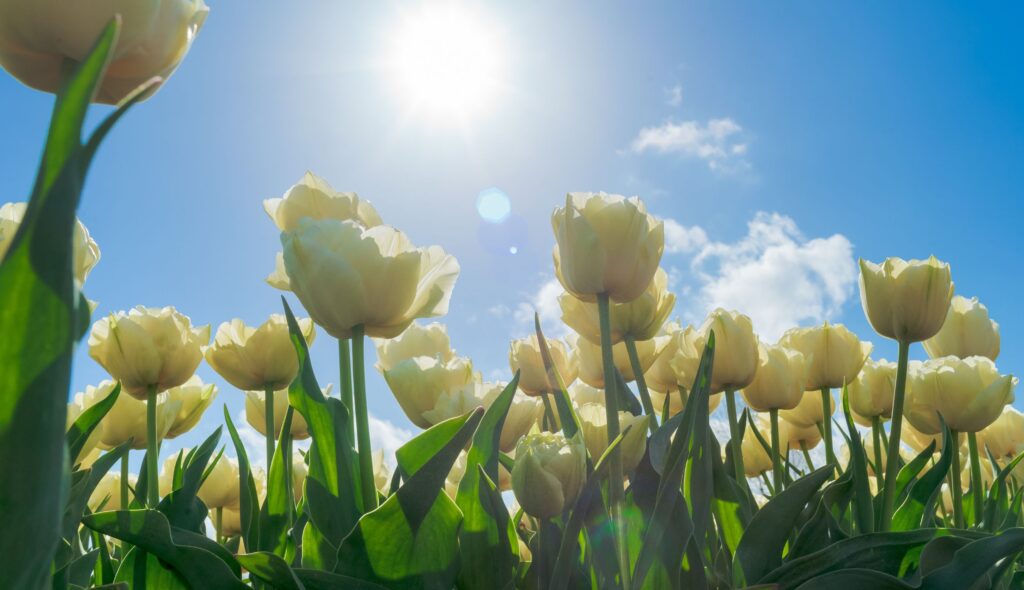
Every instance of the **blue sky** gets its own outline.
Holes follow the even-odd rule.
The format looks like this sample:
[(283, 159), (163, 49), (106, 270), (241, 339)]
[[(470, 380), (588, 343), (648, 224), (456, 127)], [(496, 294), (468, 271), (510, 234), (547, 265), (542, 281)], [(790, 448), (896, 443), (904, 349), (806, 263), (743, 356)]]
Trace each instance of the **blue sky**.
[[(854, 260), (936, 255), (952, 264), (958, 294), (979, 297), (1002, 327), (1001, 370), (1018, 374), (1024, 357), (1024, 319), (1014, 311), (1022, 284), (1020, 187), (1024, 185), (1024, 39), (1019, 35), (1020, 9), (1009, 5), (957, 7), (926, 3), (523, 2), (462, 4), (501, 47), (497, 89), (474, 116), (461, 119), (410, 111), (384, 61), (399, 22), (419, 13), (412, 3), (311, 1), (288, 7), (212, 1), (209, 19), (183, 65), (158, 95), (132, 112), (107, 140), (88, 180), (80, 215), (101, 247), (102, 258), (85, 287), (102, 314), (138, 305), (174, 305), (202, 325), (240, 317), (253, 324), (280, 310), (279, 293), (263, 282), (280, 247), (276, 230), (261, 208), (262, 199), (279, 196), (308, 169), (372, 201), (385, 219), (422, 245), (440, 244), (463, 265), (447, 322), (455, 347), (489, 378), (507, 374), (507, 340), (529, 332), (523, 317), (539, 306), (549, 331), (559, 332), (552, 308), (550, 212), (570, 190), (601, 190), (639, 196), (671, 227), (664, 263), (679, 297), (676, 315), (696, 322), (716, 303), (747, 310), (766, 339), (790, 323), (842, 322), (876, 345), (876, 357), (895, 357), (895, 345), (874, 335), (862, 316)], [(31, 186), (52, 99), (0, 75), (0, 100), (7, 118), (0, 140), (0, 194), (6, 200), (22, 200)], [(170, 449), (193, 444), (220, 421), (221, 402), (239, 416), (243, 399), (203, 364), (198, 373), (222, 386), (216, 406), (193, 435), (167, 443)], [(381, 379), (370, 369), (370, 411), (402, 433), (412, 430)], [(480, 191), (496, 186), (511, 198), (512, 216), (503, 226), (484, 223), (473, 206)], [(323, 336), (314, 345), (314, 361), (321, 383), (336, 381), (336, 345)], [(73, 383), (76, 391), (105, 377), (82, 348), (76, 355)]]

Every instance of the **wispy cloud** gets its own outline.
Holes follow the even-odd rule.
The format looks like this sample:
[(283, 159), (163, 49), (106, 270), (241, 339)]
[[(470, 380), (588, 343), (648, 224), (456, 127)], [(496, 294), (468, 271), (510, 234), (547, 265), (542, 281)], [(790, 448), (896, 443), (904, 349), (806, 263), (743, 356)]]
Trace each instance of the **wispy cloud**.
[(519, 327), (532, 333), (534, 325), (534, 311), (538, 314), (546, 336), (561, 337), (568, 333), (568, 329), (561, 321), (561, 309), (557, 299), (564, 289), (556, 278), (551, 278), (544, 281), (534, 293), (528, 296), (527, 300), (519, 303), (513, 313), (513, 317)]
[(666, 102), (669, 106), (676, 107), (680, 106), (682, 104), (683, 96), (681, 85), (677, 84), (666, 90)]
[(633, 153), (640, 154), (651, 152), (662, 154), (676, 154), (704, 161), (711, 170), (722, 173), (734, 173), (749, 169), (751, 165), (744, 158), (749, 148), (748, 144), (744, 139), (744, 128), (731, 118), (715, 118), (703, 123), (697, 120), (677, 121), (669, 120), (658, 126), (642, 128), (631, 142), (630, 149)]

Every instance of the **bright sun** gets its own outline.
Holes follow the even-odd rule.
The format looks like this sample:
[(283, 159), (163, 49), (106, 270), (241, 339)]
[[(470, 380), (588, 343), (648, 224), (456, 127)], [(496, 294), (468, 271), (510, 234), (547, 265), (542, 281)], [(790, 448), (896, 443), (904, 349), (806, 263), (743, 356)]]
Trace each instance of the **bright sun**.
[(482, 114), (497, 99), (501, 89), (502, 55), (498, 31), (478, 15), (471, 13), (467, 7), (456, 5), (426, 5), (415, 13), (404, 13), (390, 40), (388, 64), (401, 99), (410, 110), (437, 118), (452, 118), (464, 121)]

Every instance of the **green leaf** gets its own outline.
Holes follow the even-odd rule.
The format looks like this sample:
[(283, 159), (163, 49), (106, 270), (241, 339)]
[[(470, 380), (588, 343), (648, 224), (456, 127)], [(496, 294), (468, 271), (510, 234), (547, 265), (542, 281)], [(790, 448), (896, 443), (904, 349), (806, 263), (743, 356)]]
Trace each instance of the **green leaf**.
[(107, 397), (85, 410), (68, 430), (65, 437), (69, 452), (70, 463), (73, 467), (79, 463), (80, 455), (86, 443), (100, 422), (114, 404), (120, 392), (121, 386), (118, 382)]
[(343, 588), (347, 590), (385, 590), (385, 587), (374, 583), (342, 575), (316, 570), (299, 568), (292, 571), (307, 590), (337, 590)]
[(288, 565), (281, 557), (269, 552), (257, 552), (255, 553), (237, 555), (236, 558), (242, 567), (249, 571), (250, 575), (261, 580), (277, 590), (305, 590), (305, 587)]
[(344, 541), (339, 549), (336, 573), (384, 584), (390, 588), (421, 588), (450, 590), (458, 573), (458, 533), (463, 517), (455, 503), (443, 491), (445, 480), (454, 462), (470, 440), (483, 415), (483, 410), (478, 408), (465, 416), (443, 422), (418, 437), (429, 435), (432, 430), (447, 427), (448, 423), (458, 424), (459, 428), (444, 447), (413, 473), (407, 481), (377, 509), (363, 516), (354, 530)]
[(171, 526), (199, 533), (208, 515), (208, 508), (197, 497), (209, 461), (221, 437), (221, 427), (218, 427), (202, 444), (191, 451), (185, 461), (181, 474), (181, 486), (173, 490), (161, 500), (157, 508), (166, 516)]
[(851, 568), (832, 572), (813, 579), (800, 586), (798, 590), (857, 590), (861, 589), (882, 590), (912, 590), (914, 587), (893, 576), (868, 569), (855, 569)]
[(267, 484), (267, 497), (259, 513), (260, 533), (260, 550), (284, 557), (295, 552), (289, 532), (294, 490), (290, 475), (291, 463), (291, 426), (294, 410), (289, 404), (281, 428), (281, 438), (276, 447), (271, 463)]
[(912, 530), (921, 526), (927, 526), (935, 510), (935, 502), (952, 461), (952, 454), (955, 450), (950, 432), (943, 420), (943, 449), (939, 461), (926, 473), (919, 479), (911, 484), (905, 499), (895, 512), (891, 524), (891, 530), (895, 531)]
[(553, 362), (549, 347), (542, 331), (539, 320), (539, 316), (535, 311), (535, 331), (538, 342), (538, 346), (547, 375), (549, 383), (553, 385), (554, 391), (552, 397), (555, 401), (557, 411), (564, 436), (568, 439), (573, 438), (580, 429), (580, 422), (569, 397), (563, 380)]
[(832, 475), (834, 469), (829, 464), (792, 483), (794, 484), (775, 496), (754, 515), (737, 548), (734, 559), (734, 575), (738, 585), (761, 581), (763, 577), (781, 564), (783, 548), (792, 528), (792, 524), (802, 512), (818, 490)]
[(1024, 452), (1021, 452), (1010, 462), (1004, 467), (998, 470), (997, 475), (990, 489), (985, 503), (984, 522), (986, 530), (993, 531), (996, 525), (996, 513), (1001, 503), (1006, 503), (1006, 480), (1016, 467), (1024, 458)]
[(946, 565), (935, 570), (924, 576), (920, 590), (961, 590), (969, 588), (988, 572), (998, 561), (1016, 554), (1024, 550), (1024, 529), (1016, 528), (1007, 530), (1002, 533), (968, 543), (953, 554), (953, 559)]
[(99, 553), (97, 548), (82, 555), (78, 556), (70, 563), (53, 574), (53, 588), (66, 588), (71, 585), (83, 588), (89, 586), (90, 579)]
[(725, 544), (730, 554), (734, 554), (744, 531), (757, 507), (751, 505), (750, 498), (726, 469), (721, 457), (721, 452), (719, 444), (713, 434), (709, 434), (708, 441), (710, 450), (709, 455), (711, 461), (714, 496), (712, 506), (720, 532), (720, 537)]
[(83, 518), (83, 524), (93, 530), (128, 542), (140, 549), (153, 555), (172, 568), (187, 583), (194, 587), (243, 590), (248, 587), (239, 580), (240, 571), (237, 562), (224, 548), (205, 536), (172, 527), (161, 512), (149, 509), (98, 513)]
[(896, 481), (895, 488), (895, 497), (898, 499), (902, 497), (904, 493), (911, 483), (915, 481), (918, 476), (927, 464), (932, 460), (936, 447), (936, 443), (933, 439), (927, 447), (899, 470)]
[(78, 479), (73, 486), (63, 513), (62, 538), (70, 543), (79, 527), (80, 522), (90, 497), (104, 476), (114, 464), (120, 460), (122, 456), (129, 452), (131, 445), (131, 440), (100, 456), (90, 468), (73, 473), (73, 477)]
[(239, 467), (239, 476), (240, 498), (239, 502), (241, 538), (248, 547), (259, 547), (258, 517), (259, 513), (259, 500), (246, 449), (237, 431), (226, 405), (223, 410), (224, 419), (234, 446)]
[(461, 588), (503, 588), (513, 583), (517, 561), (518, 544), (515, 531), (505, 505), (494, 483), (499, 477), (499, 442), (503, 426), (517, 389), (519, 376), (518, 372), (485, 412), (473, 438), (473, 443), (467, 455), (465, 473), (458, 487), (456, 502), (463, 514), (463, 523), (459, 535), (462, 565), (458, 579)]
[[(849, 434), (847, 438), (851, 457), (848, 469), (853, 471), (853, 506), (857, 524), (857, 528), (860, 533), (871, 533), (874, 529), (874, 512), (865, 452), (859, 433), (855, 428), (850, 407), (848, 388), (844, 382), (842, 390), (843, 413)], [(876, 466), (876, 469), (882, 470), (882, 466)]]

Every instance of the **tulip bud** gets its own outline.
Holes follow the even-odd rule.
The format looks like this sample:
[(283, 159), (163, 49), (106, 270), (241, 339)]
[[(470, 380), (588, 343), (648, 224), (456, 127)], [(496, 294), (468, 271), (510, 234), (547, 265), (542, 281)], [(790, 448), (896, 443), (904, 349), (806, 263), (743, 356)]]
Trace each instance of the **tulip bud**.
[(800, 426), (792, 423), (786, 420), (779, 420), (780, 443), (785, 446), (783, 450), (809, 450), (817, 446), (822, 441), (822, 434), (817, 425), (805, 426)]
[[(627, 412), (619, 412), (618, 414), (621, 433), (625, 431), (630, 426), (619, 446), (624, 472), (629, 473), (639, 464), (646, 450), (648, 421), (650, 416), (636, 416)], [(577, 412), (586, 447), (593, 461), (596, 462), (604, 453), (610, 444), (607, 429), (607, 410), (603, 404), (587, 404), (579, 408)]]
[(362, 326), (369, 337), (392, 338), (403, 332), (416, 318), (437, 317), (447, 313), (451, 292), (459, 273), (459, 263), (438, 246), (417, 249), (403, 233), (391, 227), (380, 225), (367, 229), (355, 222), (302, 217), (295, 229), (281, 233), (285, 267), (291, 288), (315, 322), (337, 339), (351, 338), (353, 327)]
[[(222, 455), (210, 470), (209, 474), (198, 491), (197, 495), (209, 509), (222, 508), (238, 508), (240, 499), (240, 473), (238, 464), (235, 459)], [(169, 466), (173, 470), (173, 462)], [(168, 466), (165, 462), (165, 472)]]
[[(823, 413), (823, 403), (820, 395), (812, 394), (805, 394), (795, 408), (787, 410), (780, 410), (779, 417), (795, 425), (803, 427), (808, 427), (820, 424), (830, 425), (830, 420), (826, 420)], [(830, 418), (835, 411), (835, 400), (829, 396), (830, 401), (828, 414)]]
[[(658, 335), (667, 337), (665, 348), (664, 352), (655, 359), (651, 366), (644, 374), (646, 385), (651, 392), (657, 392), (661, 393), (674, 392), (678, 390), (679, 383), (675, 372), (671, 365), (671, 361), (678, 351), (682, 337), (676, 335), (682, 331), (679, 322), (668, 322), (662, 328)], [(692, 385), (692, 379), (689, 383), (683, 383), (688, 390)], [(692, 330), (689, 326), (687, 329)]]
[(972, 356), (983, 356), (995, 361), (1000, 351), (1000, 336), (998, 324), (989, 318), (988, 309), (975, 298), (968, 299), (961, 296), (954, 296), (941, 329), (934, 336), (923, 342), (923, 346), (930, 357), (955, 356), (961, 358)]
[[(690, 325), (683, 329), (674, 331), (670, 337), (670, 341), (666, 348), (666, 355), (671, 354), (668, 364), (673, 373), (672, 382), (673, 380), (677, 389), (681, 384), (688, 392), (692, 387), (696, 379), (700, 362), (706, 343), (704, 335), (698, 330)], [(666, 375), (661, 378), (664, 384), (658, 390), (664, 389), (668, 391), (672, 390), (671, 382)], [(656, 362), (652, 368), (660, 364)]]
[(455, 352), (451, 347), (446, 325), (436, 322), (425, 325), (415, 323), (411, 324), (404, 332), (392, 339), (377, 339), (376, 346), (378, 361), (375, 367), (381, 371), (390, 369), (400, 362), (418, 356), (437, 358), (444, 362), (452, 360), (455, 356)]
[[(602, 349), (599, 344), (594, 344), (583, 338), (579, 338), (576, 343), (576, 348), (579, 361), (579, 379), (594, 388), (605, 389)], [(669, 337), (658, 337), (654, 339), (636, 342), (636, 347), (641, 371), (646, 372), (664, 351), (669, 341)], [(635, 380), (635, 375), (625, 342), (613, 345), (613, 363), (626, 382), (631, 382)]]
[(1000, 375), (993, 362), (985, 357), (972, 357), (961, 359), (949, 356), (924, 362), (909, 371), (905, 416), (921, 432), (932, 434), (941, 432), (940, 413), (951, 430), (964, 433), (980, 431), (995, 421), (1001, 414), (1005, 406), (1014, 400), (1015, 379), (1009, 375)]
[[(100, 259), (100, 251), (97, 244), (90, 235), (87, 228), (77, 217), (72, 237), (73, 267), (74, 274), (79, 287), (84, 283), (88, 275)], [(23, 219), (28, 205), (23, 202), (7, 203), (0, 207), (0, 261), (4, 258)], [(3, 43), (0, 38), (0, 61), (2, 61)], [(1, 31), (5, 23), (0, 23)]]
[(977, 434), (977, 441), (980, 449), (987, 449), (998, 459), (1010, 460), (1017, 456), (1024, 448), (1024, 415), (1011, 405), (1007, 405), (995, 421)]
[[(673, 309), (676, 298), (667, 288), (668, 278), (664, 270), (658, 268), (646, 291), (634, 300), (624, 303), (612, 303), (610, 307), (610, 316), (611, 338), (613, 344), (621, 342), (630, 337), (637, 341), (646, 341), (655, 337)], [(563, 293), (558, 299), (562, 312), (562, 321), (584, 338), (595, 344), (601, 343), (600, 322), (597, 303), (581, 300), (569, 293)]]
[(217, 386), (213, 384), (204, 384), (198, 376), (193, 376), (182, 385), (168, 390), (164, 395), (166, 402), (179, 402), (180, 406), (166, 435), (166, 439), (172, 439), (193, 429), (198, 423), (205, 411), (212, 403), (218, 392)]
[[(101, 432), (99, 445), (106, 449), (114, 448), (132, 439), (132, 449), (143, 449), (147, 447), (148, 436), (147, 425), (147, 403), (122, 392), (96, 429)], [(182, 400), (169, 400), (165, 394), (157, 395), (156, 422), (156, 433), (159, 440), (163, 440), (174, 425), (182, 407)], [(84, 407), (89, 407), (107, 397), (115, 385), (113, 381), (105, 380), (95, 387), (87, 386), (83, 398)]]
[(872, 426), (872, 418), (877, 417), (884, 421), (891, 418), (897, 368), (897, 363), (888, 362), (884, 359), (876, 362), (868, 358), (856, 379), (848, 384), (848, 394), (853, 419), (863, 426)]
[(758, 412), (782, 409), (786, 410), (795, 408), (803, 397), (808, 371), (808, 359), (800, 352), (780, 346), (773, 346), (760, 344), (758, 356), (759, 365), (753, 381), (743, 389), (743, 396), (748, 406)]
[[(741, 451), (743, 456), (745, 475), (749, 477), (756, 477), (773, 469), (773, 462), (771, 456), (753, 432), (754, 424), (752, 423), (746, 428), (741, 445)], [(770, 425), (764, 416), (757, 416), (756, 425), (759, 432), (766, 442), (770, 440)]]
[(574, 504), (586, 480), (586, 448), (579, 434), (569, 441), (559, 433), (542, 432), (529, 434), (517, 444), (515, 464), (512, 473), (512, 487), (516, 498), (527, 513), (538, 518), (550, 518), (560, 514)]
[(808, 391), (817, 391), (825, 387), (832, 388), (840, 388), (845, 384), (853, 383), (873, 348), (870, 343), (860, 341), (855, 334), (841, 324), (831, 325), (827, 322), (820, 326), (790, 329), (779, 340), (780, 345), (799, 351), (809, 360), (809, 368), (806, 386)]
[(137, 399), (146, 400), (148, 388), (153, 387), (159, 392), (184, 384), (194, 373), (203, 356), (202, 349), (210, 339), (210, 326), (193, 328), (189, 318), (169, 306), (161, 309), (139, 306), (126, 313), (121, 311), (101, 319), (94, 324), (89, 339), (89, 354), (112, 376), (121, 382), (124, 391)]
[(475, 377), (471, 382), (457, 389), (441, 392), (433, 408), (422, 413), (423, 419), (434, 425), (451, 418), (464, 415), (478, 407), (487, 408), (504, 388), (504, 384), (477, 381)]
[(442, 395), (460, 390), (473, 383), (474, 377), (471, 362), (467, 358), (459, 357), (444, 363), (440, 359), (420, 356), (400, 362), (391, 369), (383, 371), (383, 375), (389, 387), (408, 418), (418, 427), (426, 429), (434, 424), (424, 415), (436, 407)]
[(664, 224), (647, 213), (643, 202), (637, 197), (628, 198), (602, 193), (569, 193), (565, 207), (556, 209), (551, 217), (556, 243), (553, 254), (556, 274), (566, 291), (585, 301), (595, 301), (598, 294), (607, 293), (612, 301), (621, 303), (633, 301), (644, 293), (656, 273), (664, 248)]
[(367, 228), (381, 225), (382, 221), (376, 210), (369, 201), (362, 199), (354, 192), (339, 192), (333, 189), (327, 181), (308, 170), (300, 181), (289, 189), (281, 198), (268, 199), (264, 201), (264, 209), (280, 231), (285, 232), (296, 229), (303, 218), (310, 218), (315, 220), (332, 219), (341, 221), (352, 220)]
[[(119, 472), (114, 471), (108, 473), (103, 476), (88, 499), (87, 504), (91, 512), (103, 511), (101, 512), (127, 510), (127, 506), (121, 506), (121, 476)], [(132, 473), (129, 477), (129, 486), (134, 488), (138, 477)], [(132, 497), (131, 491), (128, 497)]]
[[(514, 373), (519, 370), (520, 376), (518, 386), (521, 391), (527, 395), (536, 396), (550, 392), (557, 388), (557, 383), (549, 383), (536, 335), (511, 341), (509, 356), (510, 369)], [(577, 377), (578, 368), (577, 357), (573, 349), (561, 340), (546, 339), (552, 362), (564, 386), (568, 387)]]
[(860, 261), (860, 289), (862, 305), (869, 321), (877, 333), (888, 338), (907, 343), (927, 340), (936, 334), (944, 323), (954, 290), (949, 264), (940, 262), (933, 256), (924, 261), (888, 258), (881, 266), (864, 260)]
[[(271, 389), (275, 391), (288, 387), (299, 371), (298, 361), (285, 316), (273, 313), (266, 322), (255, 328), (247, 326), (240, 318), (223, 323), (218, 327), (213, 343), (207, 349), (205, 355), (208, 364), (233, 386), (243, 391)], [(316, 333), (311, 319), (298, 319), (297, 324), (307, 344), (312, 344)]]
[(698, 331), (701, 337), (698, 346), (691, 346), (689, 353), (692, 358), (696, 358), (698, 364), (710, 331), (714, 331), (715, 342), (714, 362), (712, 367), (711, 392), (736, 391), (748, 386), (753, 380), (759, 364), (758, 351), (759, 340), (753, 330), (751, 319), (747, 316), (739, 313), (718, 308), (710, 313)]
[[(262, 391), (245, 391), (245, 413), (247, 422), (258, 432), (266, 438), (266, 393)], [(288, 391), (284, 389), (273, 393), (275, 438), (280, 435), (289, 405)], [(303, 440), (310, 437), (308, 424), (303, 416), (298, 410), (293, 410), (290, 433), (293, 440)], [(326, 397), (330, 397), (332, 385), (322, 388), (322, 394)]]

